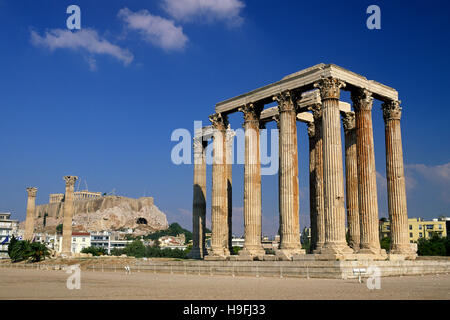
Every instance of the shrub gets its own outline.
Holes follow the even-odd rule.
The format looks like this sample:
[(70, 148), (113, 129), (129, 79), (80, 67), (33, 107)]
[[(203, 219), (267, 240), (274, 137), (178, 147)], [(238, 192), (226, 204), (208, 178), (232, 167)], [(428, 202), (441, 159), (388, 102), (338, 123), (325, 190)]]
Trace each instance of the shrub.
[(88, 247), (81, 250), (82, 253), (89, 253), (93, 255), (93, 256), (97, 256), (106, 255), (107, 253), (107, 249), (103, 248), (104, 247), (90, 246), (92, 247)]

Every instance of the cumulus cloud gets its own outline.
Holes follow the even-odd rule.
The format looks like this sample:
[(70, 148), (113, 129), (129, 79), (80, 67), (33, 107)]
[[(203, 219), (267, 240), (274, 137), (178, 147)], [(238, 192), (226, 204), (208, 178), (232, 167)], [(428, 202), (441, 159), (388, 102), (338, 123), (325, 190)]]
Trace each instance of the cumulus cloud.
[(407, 170), (421, 175), (428, 180), (435, 182), (441, 183), (448, 184), (450, 183), (450, 163), (434, 166), (427, 166), (423, 164), (416, 164), (406, 165)]
[(163, 0), (163, 6), (167, 13), (177, 20), (186, 21), (191, 21), (195, 19), (203, 19), (210, 22), (210, 21), (219, 20), (227, 22), (230, 26), (236, 26), (242, 23), (243, 19), (240, 15), (241, 11), (246, 5), (240, 0)]
[(43, 36), (34, 31), (31, 31), (31, 41), (33, 45), (45, 47), (53, 51), (57, 49), (67, 49), (77, 51), (81, 51), (90, 55), (87, 59), (87, 61), (93, 71), (96, 67), (96, 63), (92, 55), (107, 55), (111, 56), (118, 60), (122, 61), (124, 65), (128, 65), (133, 61), (134, 57), (132, 53), (128, 50), (111, 43), (107, 40), (100, 37), (96, 31), (92, 29), (84, 29), (74, 32), (63, 29), (53, 29), (45, 32)]
[(184, 48), (189, 38), (183, 33), (182, 27), (175, 26), (174, 21), (163, 18), (159, 16), (153, 15), (146, 10), (142, 10), (137, 12), (133, 12), (127, 8), (124, 8), (119, 11), (118, 16), (120, 18), (125, 22), (128, 29), (138, 31), (144, 38), (148, 42), (165, 50), (179, 50)]

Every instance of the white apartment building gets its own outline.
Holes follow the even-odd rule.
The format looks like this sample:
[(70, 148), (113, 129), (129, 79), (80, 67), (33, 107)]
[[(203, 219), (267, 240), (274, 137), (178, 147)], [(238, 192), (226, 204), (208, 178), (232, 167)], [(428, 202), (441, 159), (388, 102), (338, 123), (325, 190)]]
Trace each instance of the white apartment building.
[(13, 235), (17, 235), (18, 228), (19, 222), (18, 220), (10, 220), (11, 213), (0, 213), (0, 259), (9, 258), (8, 253), (8, 246)]

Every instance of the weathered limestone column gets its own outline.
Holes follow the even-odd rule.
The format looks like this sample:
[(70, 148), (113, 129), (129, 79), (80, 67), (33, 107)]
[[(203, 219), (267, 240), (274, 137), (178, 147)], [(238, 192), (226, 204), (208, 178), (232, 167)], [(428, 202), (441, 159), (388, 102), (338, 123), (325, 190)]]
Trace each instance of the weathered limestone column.
[(324, 200), (325, 230), (325, 243), (320, 251), (321, 254), (337, 256), (353, 253), (353, 250), (347, 246), (345, 235), (345, 217), (344, 194), (343, 168), (341, 134), (341, 126), (339, 108), (340, 88), (344, 87), (345, 83), (337, 79), (331, 78), (323, 78), (314, 85), (320, 89), (322, 104), (323, 151)]
[(260, 134), (259, 130), (260, 124), (260, 114), (263, 108), (252, 104), (244, 105), (240, 110), (244, 115), (245, 143), (244, 189), (244, 227), (245, 241), (243, 250), (239, 251), (239, 255), (246, 255), (257, 256), (264, 255), (265, 252), (262, 246), (261, 239), (262, 230), (261, 195), (260, 140)]
[(235, 130), (231, 130), (228, 126), (226, 133), (226, 146), (225, 144), (226, 151), (226, 168), (227, 190), (227, 209), (228, 217), (227, 215), (228, 227), (228, 241), (227, 246), (231, 254), (233, 252), (232, 241), (232, 182), (232, 175), (233, 153), (233, 143), (235, 134)]
[(280, 122), (279, 138), (280, 152), (280, 166), (279, 170), (280, 192), (280, 244), (278, 254), (290, 259), (293, 254), (305, 254), (305, 250), (301, 249), (300, 238), (299, 213), (299, 192), (298, 169), (297, 133), (296, 118), (296, 111), (290, 91), (284, 91), (273, 98), (278, 102)]
[(207, 141), (203, 141), (203, 136), (195, 136), (193, 145), (194, 153), (194, 175), (193, 198), (193, 246), (189, 254), (189, 258), (202, 259), (206, 254), (205, 240), (206, 216), (206, 154), (205, 149), (207, 145)]
[(345, 157), (346, 179), (346, 193), (347, 215), (347, 219), (349, 238), (349, 246), (356, 251), (358, 251), (360, 247), (360, 228), (359, 215), (358, 180), (357, 161), (356, 138), (355, 116), (354, 112), (348, 112), (342, 115), (345, 135)]
[[(279, 173), (278, 176), (278, 206), (280, 211), (281, 205), (281, 178), (280, 180), (281, 175)], [(272, 118), (276, 123), (277, 125), (278, 135), (280, 135), (280, 118), (278, 113), (277, 115), (272, 117)], [(281, 229), (281, 213), (279, 210), (279, 219), (278, 234), (280, 237), (280, 243), (281, 241), (282, 234)], [(278, 158), (279, 167), (280, 169), (281, 157), (281, 145), (279, 142), (279, 147), (278, 154), (279, 160)]]
[(316, 141), (315, 130), (315, 126), (314, 122), (309, 122), (308, 125), (309, 147), (309, 178), (310, 200), (310, 222), (311, 230), (310, 251), (311, 254), (316, 248), (317, 240), (317, 207), (316, 200), (317, 202), (316, 189), (316, 178), (315, 176), (316, 172), (315, 155)]
[(316, 104), (311, 107), (314, 117), (315, 139), (315, 187), (314, 187), (316, 198), (315, 203), (316, 207), (314, 209), (316, 216), (316, 231), (317, 229), (316, 242), (314, 248), (315, 252), (320, 252), (325, 242), (325, 227), (324, 204), (324, 194), (323, 171), (323, 140), (322, 117), (322, 104)]
[(66, 183), (65, 195), (64, 208), (63, 225), (62, 248), (61, 253), (69, 256), (71, 255), (72, 227), (72, 223), (74, 211), (73, 197), (74, 189), (74, 185), (78, 177), (74, 176), (65, 176), (64, 179)]
[(371, 112), (373, 103), (372, 93), (362, 88), (352, 92), (351, 95), (355, 112), (357, 144), (358, 180), (359, 211), (360, 213), (360, 233), (361, 233), (359, 253), (368, 254), (379, 254), (382, 252), (380, 247), (379, 236), (378, 211), (375, 161), (372, 118)]
[(385, 127), (386, 151), (386, 171), (389, 215), (390, 225), (391, 241), (390, 254), (401, 254), (408, 255), (414, 259), (416, 255), (412, 250), (409, 242), (408, 229), (408, 224), (405, 181), (400, 123), (401, 113), (400, 101), (390, 101), (382, 104)]
[(228, 242), (228, 218), (227, 173), (225, 143), (226, 130), (228, 123), (226, 116), (219, 114), (215, 114), (209, 117), (214, 129), (213, 138), (213, 153), (212, 182), (212, 208), (211, 212), (212, 216), (211, 256), (215, 256), (224, 257), (229, 255)]
[(34, 229), (35, 215), (36, 217), (35, 203), (37, 191), (37, 188), (33, 187), (30, 187), (26, 189), (28, 195), (27, 204), (25, 227), (24, 240), (27, 240), (32, 241), (33, 239)]

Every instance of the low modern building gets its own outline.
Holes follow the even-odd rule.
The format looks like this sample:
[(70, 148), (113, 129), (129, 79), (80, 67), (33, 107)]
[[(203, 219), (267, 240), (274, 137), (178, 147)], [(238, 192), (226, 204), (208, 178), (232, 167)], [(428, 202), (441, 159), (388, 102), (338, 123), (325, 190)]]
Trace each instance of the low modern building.
[[(72, 235), (71, 248), (71, 252), (74, 253), (80, 253), (83, 249), (91, 246), (91, 242), (90, 233), (88, 232), (73, 232)], [(57, 251), (61, 253), (62, 245), (62, 236), (58, 236), (57, 247)]]
[(0, 213), (0, 258), (9, 258), (8, 253), (8, 247), (11, 239), (13, 235), (17, 235), (18, 228), (19, 222), (18, 220), (11, 220), (11, 213)]
[[(410, 243), (415, 243), (421, 238), (429, 239), (433, 233), (435, 233), (442, 237), (447, 237), (446, 219), (439, 219), (425, 220), (422, 218), (409, 218), (408, 221), (408, 225), (409, 237)], [(390, 235), (390, 221), (380, 221), (380, 238), (389, 237)]]

